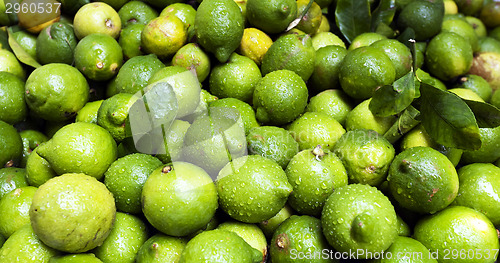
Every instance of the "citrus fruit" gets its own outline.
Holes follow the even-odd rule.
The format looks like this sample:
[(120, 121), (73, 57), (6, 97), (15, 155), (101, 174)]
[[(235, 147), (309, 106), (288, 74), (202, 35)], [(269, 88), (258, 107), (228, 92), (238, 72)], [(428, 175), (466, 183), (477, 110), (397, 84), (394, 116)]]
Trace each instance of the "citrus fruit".
[(22, 140), (19, 134), (15, 128), (11, 125), (7, 123), (0, 120), (0, 167), (11, 167), (18, 163), (22, 159), (23, 145)]
[(329, 89), (340, 89), (339, 74), (341, 64), (347, 53), (346, 49), (343, 47), (332, 45), (330, 46), (326, 46), (316, 50), (316, 56), (314, 69), (312, 74), (308, 82), (309, 86), (316, 91), (323, 91)]
[(95, 33), (101, 33), (106, 34), (114, 38), (118, 37), (122, 26), (120, 17), (116, 11), (112, 7), (105, 3), (101, 2), (96, 2), (92, 3), (88, 3), (81, 7), (75, 15), (73, 21), (74, 31), (77, 38), (81, 39), (90, 34)]
[(74, 57), (74, 50), (77, 45), (77, 40), (72, 27), (66, 23), (57, 22), (43, 29), (37, 37), (36, 54), (37, 61), (42, 64), (55, 63), (59, 63), (72, 64)]
[(248, 0), (246, 5), (247, 11), (247, 18), (250, 24), (268, 34), (275, 34), (284, 31), (288, 26), (296, 17), (298, 13), (297, 10), (297, 2), (293, 0), (276, 0), (268, 1)]
[(195, 70), (198, 79), (200, 83), (204, 81), (209, 75), (211, 71), (211, 63), (209, 58), (207, 54), (202, 50), (198, 44), (194, 43), (188, 43), (179, 49), (175, 54), (172, 59), (172, 66), (180, 66), (185, 68), (189, 70)]
[(30, 223), (29, 210), (32, 203), (33, 197), (37, 189), (36, 187), (30, 186), (27, 186), (18, 188), (10, 192), (0, 199), (0, 234), (8, 239), (12, 234), (23, 226)]
[(248, 28), (248, 27), (244, 29), (243, 36), (239, 47), (237, 51), (241, 54), (251, 59), (259, 66), (261, 65), (264, 56), (270, 47), (273, 43), (272, 39), (264, 32), (256, 28)]
[(146, 3), (139, 1), (131, 1), (126, 3), (119, 9), (118, 14), (120, 18), (121, 22), (122, 28), (125, 28), (133, 24), (141, 24), (146, 25), (150, 21), (158, 16), (158, 12), (153, 8)]
[(299, 150), (299, 145), (288, 131), (282, 128), (271, 126), (252, 127), (247, 135), (248, 152), (251, 154), (263, 156), (276, 162), (284, 169), (286, 168), (290, 160)]
[(25, 97), (24, 82), (13, 74), (6, 72), (0, 72), (0, 120), (12, 124), (19, 122), (25, 119), (27, 115), (27, 107), (25, 101)]
[(336, 89), (329, 89), (319, 93), (311, 98), (306, 108), (306, 112), (320, 112), (325, 114), (331, 117), (337, 121), (341, 124), (344, 125), (347, 115), (353, 108), (353, 104), (351, 98), (345, 94), (342, 90)]
[(186, 238), (181, 238), (177, 237), (167, 236), (159, 233), (149, 238), (140, 248), (137, 254), (136, 259), (136, 263), (169, 262), (178, 262), (181, 254), (187, 242)]
[(160, 16), (150, 21), (143, 30), (141, 34), (141, 42), (145, 52), (155, 54), (161, 58), (168, 58), (174, 55), (185, 43), (187, 39), (186, 28), (182, 21), (174, 15), (167, 16)]

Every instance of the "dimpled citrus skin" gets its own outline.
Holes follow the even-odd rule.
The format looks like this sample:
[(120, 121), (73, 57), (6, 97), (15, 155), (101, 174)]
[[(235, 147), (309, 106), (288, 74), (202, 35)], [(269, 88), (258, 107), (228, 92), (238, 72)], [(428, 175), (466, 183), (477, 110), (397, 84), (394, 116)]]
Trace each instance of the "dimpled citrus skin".
[(236, 159), (226, 165), (219, 173), (216, 183), (217, 191), (219, 195), (219, 202), (222, 209), (232, 217), (237, 220), (248, 223), (257, 223), (269, 219), (278, 213), (285, 204), (288, 197), (292, 190), (291, 186), (287, 179), (286, 175), (280, 165), (273, 161), (259, 155), (248, 155)]
[(339, 187), (327, 200), (324, 206), (321, 218), (323, 233), (330, 244), (338, 251), (343, 252), (351, 250), (361, 249), (372, 252), (379, 252), (388, 248), (397, 236), (397, 217), (393, 206), (387, 197), (380, 192), (377, 188), (366, 185), (356, 184), (350, 184), (350, 185)]
[(38, 147), (37, 151), (40, 156), (46, 159), (57, 174), (72, 173), (83, 173), (101, 179), (104, 173), (110, 165), (117, 157), (117, 146), (112, 136), (103, 128), (94, 124), (82, 122), (77, 122), (65, 126), (56, 132), (52, 138)]
[(150, 238), (142, 245), (137, 254), (136, 259), (136, 263), (149, 263), (174, 262), (178, 262), (181, 254), (187, 242), (186, 238), (168, 236), (160, 233), (155, 235)]
[(84, 76), (75, 68), (67, 64), (51, 63), (35, 69), (29, 76), (26, 82), (25, 88), (26, 94), (25, 96), (28, 107), (38, 116), (46, 120), (53, 121), (62, 121), (67, 120), (74, 116), (87, 103), (89, 96), (89, 86)]
[(102, 244), (110, 232), (114, 222), (116, 210), (114, 199), (112, 195), (103, 184), (92, 177), (84, 174), (65, 174), (51, 179), (37, 189), (33, 198), (33, 202), (30, 209), (30, 217), (34, 232), (43, 242), (49, 246), (65, 252), (74, 253), (78, 253), (85, 252)]
[(59, 254), (60, 252), (45, 245), (37, 236), (33, 231), (31, 224), (26, 224), (17, 231), (8, 239), (6, 241), (0, 249), (0, 262), (21, 262), (26, 263), (49, 262), (50, 258)]

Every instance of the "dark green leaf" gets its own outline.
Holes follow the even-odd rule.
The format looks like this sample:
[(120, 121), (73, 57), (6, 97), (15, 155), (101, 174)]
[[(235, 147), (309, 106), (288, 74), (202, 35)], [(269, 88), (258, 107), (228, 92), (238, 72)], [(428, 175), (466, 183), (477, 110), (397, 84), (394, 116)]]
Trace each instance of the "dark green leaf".
[(31, 57), (18, 43), (15, 39), (12, 34), (11, 28), (8, 28), (7, 33), (8, 31), (8, 42), (13, 52), (19, 61), (27, 65), (31, 66), (35, 68), (41, 67), (41, 65), (37, 62), (35, 58)]
[(479, 128), (473, 113), (464, 101), (459, 97), (451, 92), (443, 91), (424, 83), (420, 83), (421, 99), (421, 104), (420, 108), (422, 120), (424, 127), (428, 133), (436, 142), (445, 146), (468, 150), (478, 150), (481, 146), (481, 141), (479, 133)]
[(390, 25), (394, 17), (396, 9), (396, 5), (395, 0), (381, 0), (377, 8), (374, 10), (372, 18), (371, 27), (371, 31), (376, 31), (380, 24)]
[(350, 44), (356, 36), (362, 33), (369, 32), (370, 30), (371, 20), (370, 5), (369, 0), (338, 0), (335, 12), (336, 23), (342, 33)]
[(384, 136), (390, 143), (394, 143), (401, 137), (420, 123), (419, 117), (420, 113), (417, 109), (410, 105), (403, 112), (398, 119), (384, 135)]
[(469, 100), (464, 100), (467, 104), (474, 114), (479, 127), (482, 128), (494, 128), (500, 126), (500, 110), (496, 107), (488, 103), (481, 102)]
[(400, 113), (402, 111), (410, 105), (415, 97), (415, 82), (414, 73), (411, 71), (399, 79), (394, 82), (392, 86), (390, 85), (386, 85), (378, 89), (374, 94), (370, 102), (369, 107), (373, 114), (377, 116), (384, 117)]

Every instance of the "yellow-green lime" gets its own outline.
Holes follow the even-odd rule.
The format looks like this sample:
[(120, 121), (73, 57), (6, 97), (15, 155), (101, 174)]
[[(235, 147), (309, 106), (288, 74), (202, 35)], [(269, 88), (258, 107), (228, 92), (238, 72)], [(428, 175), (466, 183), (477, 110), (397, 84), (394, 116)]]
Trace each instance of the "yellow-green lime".
[(8, 123), (13, 124), (17, 123), (25, 119), (28, 113), (25, 98), (24, 82), (20, 79), (14, 75), (8, 72), (2, 71), (4, 72), (0, 72), (0, 120)]
[(479, 162), (483, 163), (486, 162), (494, 162), (500, 158), (500, 153), (498, 150), (500, 146), (500, 126), (495, 128), (479, 128), (479, 133), (481, 138), (482, 144), (480, 149), (475, 151), (464, 151), (461, 161), (461, 163), (466, 164), (474, 163)]
[(28, 186), (28, 183), (26, 179), (26, 170), (22, 168), (9, 167), (5, 168), (0, 168), (0, 200), (7, 194), (15, 189)]
[(75, 121), (76, 122), (86, 122), (90, 123), (97, 124), (97, 114), (100, 107), (103, 101), (104, 100), (99, 100), (97, 101), (87, 102), (83, 108), (79, 110), (76, 116)]
[(256, 127), (260, 126), (256, 119), (254, 110), (252, 108), (249, 104), (240, 100), (233, 98), (222, 98), (224, 99), (219, 99), (209, 102), (209, 107), (228, 107), (233, 108), (238, 110), (241, 116), (244, 126), (245, 130), (245, 134), (248, 134), (250, 130)]
[(348, 114), (353, 108), (353, 103), (350, 97), (345, 94), (342, 90), (336, 89), (330, 89), (321, 92), (311, 98), (306, 108), (306, 112), (320, 112), (325, 114), (331, 117), (337, 121), (341, 124), (344, 125), (346, 119)]
[(169, 5), (163, 9), (159, 16), (164, 16), (173, 15), (180, 19), (184, 24), (187, 29), (190, 25), (194, 25), (196, 13), (196, 11), (193, 6), (190, 5), (185, 3), (174, 3)]
[(264, 56), (270, 47), (273, 43), (273, 41), (267, 34), (260, 30), (256, 28), (245, 28), (241, 42), (239, 47), (237, 51), (242, 55), (246, 56), (251, 59), (259, 66), (261, 65)]
[(130, 129), (129, 117), (128, 119), (130, 109), (135, 102), (136, 102), (138, 98), (132, 94), (124, 93), (119, 93), (103, 101), (97, 112), (97, 120), (96, 124), (106, 129), (117, 142), (123, 141), (127, 135), (127, 130), (131, 130)]
[(142, 45), (141, 36), (142, 32), (146, 25), (139, 23), (135, 23), (137, 24), (132, 24), (122, 29), (120, 33), (119, 43), (123, 52), (123, 59), (127, 60), (133, 57), (138, 56), (144, 55)]
[(125, 28), (130, 25), (135, 24), (141, 24), (146, 25), (150, 21), (158, 16), (158, 12), (154, 8), (143, 2), (139, 1), (130, 1), (125, 4), (119, 9), (118, 14), (120, 18), (121, 22), (122, 28)]
[(348, 131), (358, 129), (370, 129), (375, 131), (381, 135), (385, 134), (394, 123), (395, 123), (396, 119), (394, 116), (382, 117), (374, 116), (369, 107), (371, 99), (369, 99), (362, 102), (356, 106), (347, 114), (345, 122), (345, 129)]
[[(322, 11), (320, 6), (314, 1), (297, 25), (296, 28), (308, 34), (312, 35), (318, 30), (322, 20)], [(297, 14), (302, 14), (305, 10), (309, 3), (309, 0), (297, 0)]]
[(11, 73), (16, 76), (23, 80), (25, 79), (26, 75), (25, 71), (21, 64), (16, 57), (12, 52), (7, 50), (8, 49), (0, 49), (0, 72), (5, 71)]
[(105, 3), (101, 2), (95, 2), (83, 5), (74, 16), (73, 23), (75, 34), (78, 39), (81, 39), (90, 34), (95, 33), (101, 33), (106, 34), (114, 38), (118, 37), (122, 26), (120, 17), (117, 12), (112, 7)]
[(185, 68), (189, 70), (195, 70), (198, 79), (200, 83), (204, 81), (209, 75), (211, 71), (211, 64), (209, 56), (202, 50), (198, 44), (194, 43), (188, 43), (182, 47), (177, 51), (173, 57), (171, 62), (173, 66), (180, 66)]
[(60, 254), (60, 252), (44, 244), (37, 236), (34, 232), (30, 224), (26, 224), (12, 235), (3, 245), (0, 249), (0, 262), (22, 262), (26, 263), (47, 262), (53, 257)]
[(26, 162), (26, 179), (29, 185), (33, 186), (38, 187), (53, 177), (57, 176), (57, 174), (52, 168), (49, 162), (45, 159), (39, 156), (35, 148), (29, 156)]
[(23, 154), (20, 167), (25, 167), (28, 159), (34, 149), (44, 142), (46, 142), (48, 139), (46, 135), (37, 130), (32, 130), (28, 129), (20, 132), (19, 133), (23, 142)]
[(372, 32), (366, 32), (368, 33), (364, 33), (360, 34), (354, 38), (348, 48), (350, 50), (356, 49), (360, 47), (369, 46), (377, 41), (388, 38), (380, 34)]
[(247, 18), (250, 24), (259, 29), (269, 34), (275, 34), (284, 31), (296, 17), (298, 13), (297, 1), (293, 0), (274, 0), (268, 1), (248, 0), (246, 5), (247, 9)]
[(325, 149), (332, 150), (339, 139), (345, 132), (345, 130), (340, 123), (331, 117), (321, 112), (305, 112), (304, 114), (296, 119), (288, 126), (288, 130), (299, 144), (299, 150), (311, 149), (319, 145)]
[(140, 248), (137, 254), (136, 259), (136, 263), (169, 262), (178, 262), (181, 254), (187, 242), (186, 238), (182, 238), (169, 236), (165, 235), (159, 233), (153, 236), (146, 241)]
[(284, 169), (287, 167), (291, 158), (299, 152), (299, 145), (288, 131), (282, 128), (273, 126), (263, 126), (252, 128), (247, 135), (246, 140), (247, 138), (248, 152), (249, 154), (260, 155), (276, 162)]
[(127, 93), (134, 94), (139, 91), (146, 87), (150, 78), (159, 70), (165, 66), (158, 58), (155, 54), (149, 54), (151, 55), (137, 56), (132, 58), (126, 61), (118, 73), (116, 77), (116, 89), (117, 93)]
[(409, 48), (402, 43), (394, 39), (386, 39), (380, 40), (370, 45), (370, 46), (381, 50), (388, 56), (392, 63), (396, 72), (395, 79), (399, 79), (410, 71), (412, 67), (412, 55)]
[(5, 122), (0, 120), (0, 167), (11, 167), (17, 164), (21, 161), (23, 149), (23, 145), (22, 140), (19, 134), (16, 129), (11, 125)]
[(141, 36), (142, 46), (145, 52), (155, 54), (161, 58), (167, 58), (172, 56), (187, 42), (187, 34), (186, 27), (180, 19), (173, 15), (166, 16), (160, 16), (150, 21), (143, 30)]
[(326, 31), (328, 32), (322, 32), (315, 34), (312, 38), (312, 44), (315, 50), (317, 51), (322, 47), (332, 45), (340, 46), (341, 47), (346, 48), (345, 44), (338, 36), (331, 32)]
[(29, 209), (32, 203), (33, 197), (37, 189), (36, 187), (30, 186), (27, 186), (18, 188), (10, 192), (0, 199), (0, 234), (8, 239), (12, 234), (23, 226), (30, 223)]
[(477, 52), (479, 47), (478, 42), (478, 37), (473, 27), (466, 21), (459, 19), (451, 19), (443, 21), (442, 25), (441, 32), (453, 32), (465, 38), (470, 44), (472, 48), (473, 52)]

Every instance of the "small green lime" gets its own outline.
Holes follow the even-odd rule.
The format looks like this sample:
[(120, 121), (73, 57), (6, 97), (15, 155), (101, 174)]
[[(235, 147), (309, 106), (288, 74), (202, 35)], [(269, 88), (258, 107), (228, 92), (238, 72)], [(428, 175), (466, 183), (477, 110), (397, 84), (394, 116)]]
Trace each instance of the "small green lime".
[(13, 74), (6, 72), (0, 72), (0, 120), (8, 123), (13, 124), (17, 123), (25, 119), (27, 115), (27, 108), (25, 98), (24, 82)]
[(286, 168), (291, 158), (297, 154), (299, 150), (299, 145), (288, 131), (282, 128), (270, 126), (253, 127), (247, 135), (248, 154), (260, 155), (276, 162), (284, 169)]
[(130, 1), (124, 5), (119, 9), (118, 14), (121, 20), (122, 28), (125, 28), (133, 24), (141, 24), (145, 25), (158, 16), (158, 12), (153, 8), (147, 4), (141, 1)]
[(74, 50), (77, 45), (77, 40), (71, 25), (67, 23), (57, 22), (43, 29), (39, 34), (37, 38), (36, 53), (36, 57), (39, 63), (43, 64), (56, 63), (63, 63), (71, 65), (74, 59)]
[(412, 67), (412, 55), (409, 48), (402, 43), (394, 39), (385, 39), (374, 42), (370, 46), (381, 50), (388, 56), (392, 63), (396, 71), (396, 75), (395, 79), (399, 79), (410, 71)]
[(481, 77), (476, 75), (470, 74), (468, 74), (461, 78), (460, 77), (459, 83), (454, 87), (457, 88), (463, 88), (471, 90), (481, 97), (481, 99), (485, 101), (489, 101), (491, 97), (492, 93), (492, 89), (488, 82)]
[(75, 67), (79, 69), (86, 77), (92, 80), (101, 81), (108, 80), (115, 76), (122, 65), (123, 55), (121, 47), (115, 39), (108, 35), (100, 33), (95, 33), (88, 35), (79, 41), (74, 51), (75, 63)]
[(496, 40), (495, 38), (489, 37), (480, 37), (478, 43), (479, 41), (479, 48), (478, 52), (493, 52), (500, 53), (500, 41)]
[(417, 41), (423, 41), (432, 37), (440, 32), (444, 14), (444, 6), (443, 1), (434, 1), (436, 2), (421, 0), (416, 1), (410, 1), (402, 10), (397, 19), (397, 25), (402, 31), (407, 28), (412, 28), (415, 32), (415, 37)]
[(314, 70), (308, 82), (309, 87), (316, 91), (323, 91), (329, 89), (340, 89), (339, 74), (341, 64), (347, 53), (347, 50), (343, 47), (332, 45), (319, 48), (316, 52), (316, 56)]
[(322, 11), (320, 6), (314, 1), (308, 8), (309, 1), (307, 0), (297, 0), (297, 13), (302, 14), (306, 9), (308, 7), (306, 12), (300, 21), (297, 25), (296, 28), (312, 36), (318, 30), (322, 20)]
[(103, 102), (103, 100), (99, 100), (97, 101), (87, 102), (83, 108), (79, 110), (76, 116), (75, 121), (76, 122), (85, 122), (90, 123), (97, 124), (97, 117), (98, 111), (100, 107)]
[(5, 168), (0, 168), (0, 200), (6, 195), (15, 189), (28, 186), (28, 183), (26, 179), (26, 170), (22, 168), (9, 167)]
[(500, 144), (500, 126), (495, 128), (479, 128), (479, 133), (481, 138), (482, 144), (481, 149), (474, 151), (464, 151), (462, 156), (461, 163), (465, 164), (469, 164), (478, 162), (482, 163), (487, 162), (494, 162), (500, 158), (500, 151), (498, 151)]
[(23, 143), (21, 137), (15, 128), (11, 125), (7, 123), (0, 120), (0, 167), (9, 167), (13, 166), (21, 161), (23, 149)]
[(292, 71), (288, 70), (278, 70), (270, 73), (265, 76), (256, 84), (253, 96), (253, 106), (256, 111), (256, 117), (258, 121), (267, 124), (281, 125), (292, 121), (305, 111), (304, 110), (307, 104), (308, 95), (308, 91), (304, 81), (301, 77)]
[(452, 32), (457, 34), (465, 38), (470, 44), (472, 48), (473, 52), (474, 52), (478, 51), (479, 47), (478, 42), (478, 37), (473, 27), (466, 21), (459, 19), (448, 19), (450, 20), (443, 21), (442, 26), (441, 32)]
[(247, 13), (247, 18), (250, 24), (269, 34), (275, 34), (284, 31), (297, 16), (297, 3), (293, 0), (276, 0), (268, 1), (248, 0), (246, 5)]
[(403, 207), (419, 213), (434, 213), (443, 209), (452, 203), (458, 193), (459, 181), (457, 173), (454, 166), (447, 157), (436, 150), (429, 147), (413, 147), (405, 150), (396, 156), (390, 166), (388, 178), (390, 191), (397, 202)]
[(12, 52), (5, 49), (0, 49), (0, 72), (5, 71), (11, 73), (16, 76), (25, 81), (26, 75), (25, 71), (21, 64), (16, 57)]
[(118, 37), (122, 26), (120, 17), (116, 11), (109, 5), (103, 2), (95, 2), (83, 5), (74, 16), (73, 23), (74, 31), (77, 38), (81, 39), (88, 35), (95, 33), (101, 33), (106, 34), (114, 38)]
[(254, 89), (256, 84), (262, 77), (261, 71), (255, 62), (246, 56), (239, 55), (236, 53), (232, 53), (227, 62), (214, 67), (210, 73), (209, 83), (210, 93), (220, 98), (235, 98), (245, 102), (251, 102)]
[(9, 237), (16, 231), (26, 224), (30, 224), (29, 210), (32, 203), (33, 197), (37, 189), (37, 187), (27, 186), (25, 187), (17, 188), (4, 196), (0, 201), (0, 234), (7, 238)]
[(155, 169), (162, 165), (161, 161), (152, 156), (140, 153), (127, 155), (113, 162), (105, 173), (104, 183), (109, 190), (114, 196), (116, 204), (118, 210), (126, 213), (139, 214), (141, 213), (141, 196), (142, 188), (148, 177)]
[(200, 83), (204, 81), (210, 74), (211, 65), (210, 60), (207, 54), (202, 50), (198, 44), (194, 43), (188, 43), (179, 49), (173, 57), (172, 60), (172, 66), (180, 66), (185, 68), (189, 70), (195, 70), (198, 79)]
[(117, 93), (127, 93), (134, 94), (139, 91), (146, 87), (150, 78), (159, 70), (165, 66), (158, 58), (155, 54), (149, 54), (151, 55), (137, 56), (132, 58), (126, 61), (118, 73), (116, 77), (116, 89)]
[(120, 34), (119, 43), (123, 52), (123, 56), (125, 60), (127, 60), (133, 57), (138, 56), (144, 55), (142, 46), (141, 37), (142, 32), (145, 27), (145, 24), (136, 23), (138, 24), (133, 24), (126, 27), (121, 30)]
[(317, 112), (305, 112), (304, 114), (295, 120), (288, 126), (288, 130), (292, 135), (294, 139), (298, 142), (300, 150), (311, 149), (320, 144), (325, 149), (332, 150), (339, 139), (345, 132), (345, 130), (341, 124), (331, 117), (323, 113)]
[(34, 232), (30, 224), (26, 224), (12, 235), (3, 245), (0, 249), (0, 262), (20, 262), (27, 263), (48, 262), (53, 257), (61, 253), (60, 252), (45, 245), (37, 236)]
[(218, 192), (220, 205), (223, 211), (233, 218), (239, 221), (249, 223), (257, 223), (269, 219), (278, 213), (285, 204), (288, 197), (292, 190), (291, 186), (287, 179), (286, 175), (280, 165), (270, 159), (257, 155), (249, 155), (235, 159), (229, 163), (220, 171), (216, 181), (217, 192)]
[(225, 98), (223, 99), (218, 99), (209, 103), (209, 107), (228, 107), (233, 108), (238, 110), (242, 118), (245, 130), (245, 134), (248, 134), (252, 128), (258, 127), (260, 126), (257, 122), (254, 111), (250, 105), (240, 100), (233, 98)]
[(205, 226), (213, 217), (218, 206), (217, 199), (217, 191), (210, 176), (202, 169), (196, 165), (184, 162), (173, 162), (172, 165), (167, 165), (161, 166), (154, 170), (145, 182), (142, 192), (142, 209), (146, 218), (158, 230), (168, 235), (175, 236), (184, 236), (195, 232)]
[(87, 103), (89, 96), (89, 86), (84, 76), (75, 68), (67, 64), (51, 63), (35, 69), (29, 76), (25, 86), (26, 95), (25, 96), (28, 107), (32, 111), (38, 116), (46, 120), (55, 121), (62, 121), (70, 119), (75, 116), (80, 109)]
[(161, 58), (170, 58), (187, 42), (187, 32), (186, 27), (180, 19), (173, 15), (169, 15), (167, 16), (160, 16), (150, 21), (143, 30), (141, 34), (141, 42), (145, 52), (155, 54)]
[(263, 263), (267, 257), (267, 251), (268, 251), (266, 238), (263, 232), (257, 225), (253, 224), (244, 223), (236, 221), (227, 221), (217, 226), (217, 229), (229, 231), (235, 233), (247, 242), (251, 246), (261, 252), (263, 256), (262, 261)]
[(272, 236), (277, 228), (278, 228), (280, 224), (293, 215), (294, 213), (293, 209), (288, 205), (285, 205), (278, 213), (269, 219), (261, 222), (258, 225), (262, 230), (268, 239), (272, 238)]
[(119, 93), (103, 101), (97, 112), (97, 120), (96, 124), (104, 128), (112, 135), (114, 139), (118, 142), (122, 141), (127, 135), (127, 129), (130, 129), (128, 121), (128, 117), (130, 109), (135, 102), (137, 101), (137, 97), (131, 94), (125, 93)]
[(341, 90), (337, 89), (330, 89), (321, 92), (310, 99), (309, 103), (306, 108), (306, 112), (320, 112), (325, 114), (331, 117), (337, 121), (341, 124), (344, 125), (346, 119), (348, 114), (353, 108), (353, 103), (350, 97)]
[(174, 237), (161, 234), (156, 234), (150, 238), (142, 245), (137, 254), (136, 261), (138, 263), (151, 263), (174, 262), (178, 262), (180, 258), (182, 252), (187, 242), (185, 238)]
[(387, 255), (391, 255), (390, 257), (386, 257), (373, 260), (370, 262), (377, 263), (385, 263), (408, 262), (433, 263), (437, 263), (438, 261), (432, 257), (427, 248), (423, 244), (416, 240), (411, 238), (407, 237), (398, 236), (390, 247), (383, 252)]
[(41, 131), (33, 130), (24, 130), (18, 133), (20, 135), (23, 142), (23, 154), (21, 162), (21, 167), (25, 167), (27, 162), (27, 160), (34, 149), (44, 142), (48, 140), (47, 136), (40, 132)]
[(320, 146), (315, 147), (317, 148), (304, 150), (295, 155), (291, 160), (285, 170), (288, 180), (292, 186), (293, 190), (289, 198), (288, 202), (290, 206), (300, 213), (315, 216), (320, 216), (326, 200), (337, 188), (348, 184), (348, 174), (341, 160), (333, 153), (327, 150), (323, 150)]
[(385, 134), (394, 123), (396, 120), (395, 116), (381, 117), (376, 116), (370, 111), (369, 106), (371, 99), (369, 99), (362, 102), (355, 107), (347, 114), (345, 122), (345, 129), (348, 131), (358, 129), (370, 129), (375, 131), (381, 135)]
[(13, 40), (15, 40), (24, 51), (30, 56), (34, 58), (36, 58), (36, 54), (37, 36), (34, 35), (24, 30), (13, 30), (12, 34), (11, 35)]
[(380, 40), (382, 40), (388, 38), (380, 34), (371, 32), (366, 32), (368, 33), (364, 33), (360, 34), (354, 38), (348, 48), (350, 50), (356, 49), (360, 47), (369, 46), (374, 43)]
[(58, 175), (52, 168), (49, 162), (45, 159), (39, 156), (36, 148), (29, 156), (26, 162), (26, 179), (28, 183), (32, 186), (38, 187), (43, 184), (50, 179)]
[(487, 30), (484, 24), (479, 18), (472, 16), (466, 16), (465, 18), (468, 23), (472, 26), (478, 38), (486, 37), (487, 35)]
[(194, 25), (196, 13), (196, 11), (193, 6), (190, 5), (186, 3), (174, 3), (169, 5), (163, 9), (159, 16), (164, 16), (173, 15), (180, 19), (184, 24), (187, 29), (190, 25)]
[(363, 258), (370, 257), (367, 252), (375, 253), (386, 250), (394, 241), (397, 236), (397, 217), (393, 206), (387, 197), (377, 189), (368, 185), (356, 184), (350, 184), (336, 189), (328, 198), (325, 203), (321, 217), (323, 232), (329, 244), (333, 246), (337, 251), (342, 252), (356, 251), (358, 248), (366, 251), (358, 257)]

